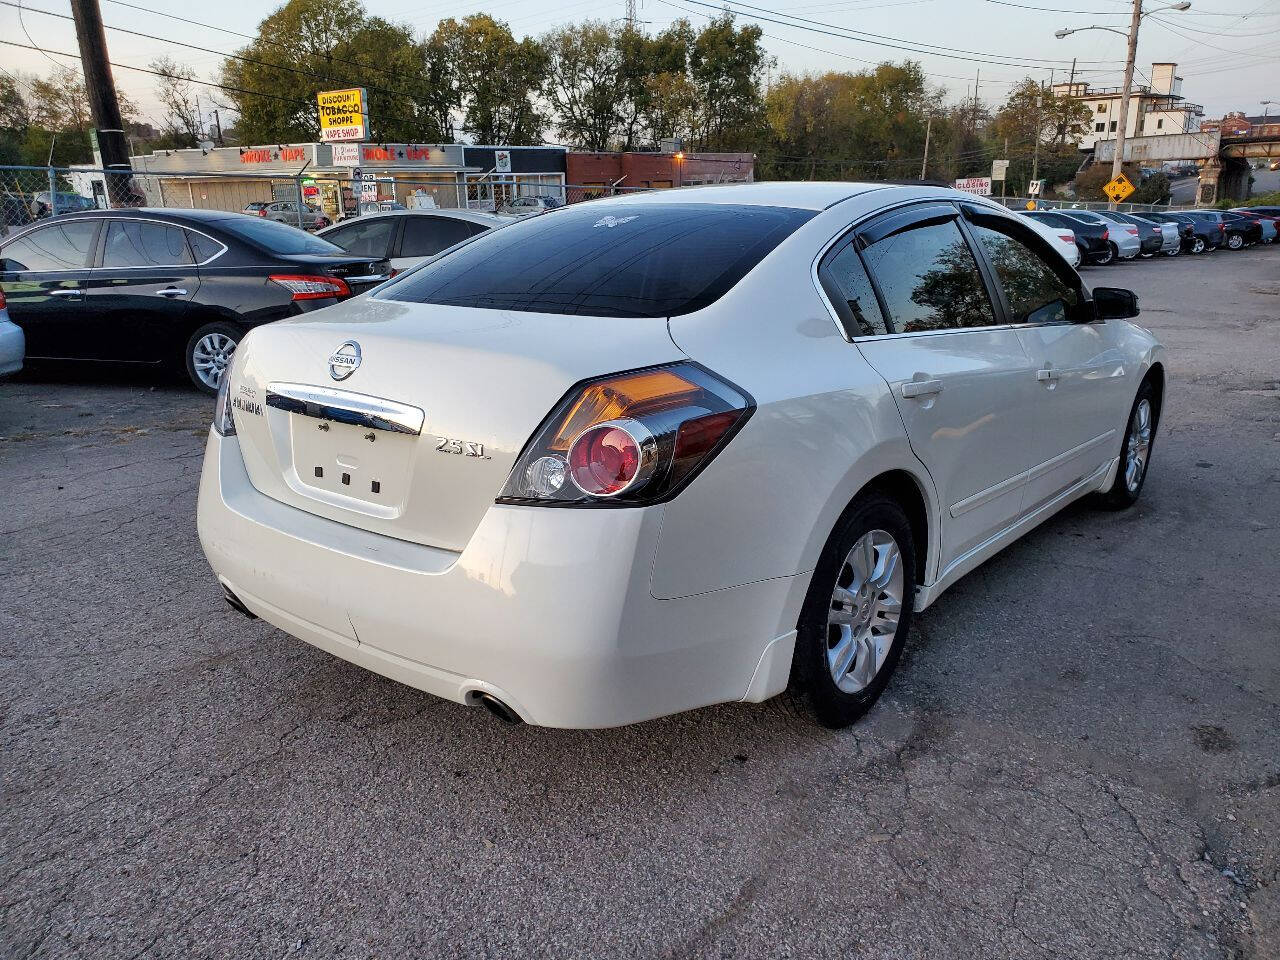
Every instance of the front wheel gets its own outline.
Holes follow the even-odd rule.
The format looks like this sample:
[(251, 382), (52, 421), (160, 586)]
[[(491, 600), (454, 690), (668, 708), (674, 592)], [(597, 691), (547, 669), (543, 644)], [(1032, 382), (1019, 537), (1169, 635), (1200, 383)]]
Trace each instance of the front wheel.
[(221, 381), (229, 369), (234, 352), (243, 335), (242, 331), (232, 324), (225, 322), (214, 322), (205, 325), (196, 330), (187, 342), (184, 357), (187, 372), (194, 386), (207, 394), (216, 394)]
[(1193, 254), (1202, 254), (1206, 252), (1207, 246), (1205, 239), (1202, 237), (1197, 235), (1191, 242), (1190, 251)]
[(1235, 251), (1242, 249), (1245, 245), (1245, 243), (1243, 235), (1236, 233), (1228, 235), (1226, 243), (1228, 249)]
[(865, 714), (883, 692), (899, 660), (910, 629), (914, 599), (916, 569), (911, 525), (900, 504), (880, 493), (860, 497), (847, 512), (827, 544), (812, 577), (799, 622), (790, 683), (786, 698), (826, 727), (837, 728), (848, 726)]
[(1131, 410), (1117, 473), (1112, 485), (1102, 496), (1102, 504), (1110, 509), (1125, 509), (1136, 503), (1144, 484), (1158, 422), (1158, 402), (1152, 382), (1148, 379), (1140, 387)]

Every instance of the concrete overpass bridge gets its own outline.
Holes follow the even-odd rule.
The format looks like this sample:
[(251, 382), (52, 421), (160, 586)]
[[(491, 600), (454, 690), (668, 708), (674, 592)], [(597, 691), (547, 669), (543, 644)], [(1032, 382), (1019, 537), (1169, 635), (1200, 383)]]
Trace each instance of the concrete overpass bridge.
[[(1133, 164), (1184, 160), (1196, 162), (1201, 169), (1197, 204), (1211, 205), (1221, 198), (1244, 200), (1247, 196), (1251, 160), (1280, 158), (1280, 118), (1275, 123), (1253, 124), (1246, 133), (1216, 130), (1177, 134), (1128, 138), (1125, 143), (1124, 160)], [(1095, 162), (1110, 163), (1115, 155), (1116, 140), (1097, 141), (1094, 154)]]

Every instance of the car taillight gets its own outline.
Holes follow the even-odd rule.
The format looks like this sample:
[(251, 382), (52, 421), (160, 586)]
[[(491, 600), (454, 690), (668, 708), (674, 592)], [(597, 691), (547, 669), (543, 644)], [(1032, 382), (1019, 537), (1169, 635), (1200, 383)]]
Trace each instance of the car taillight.
[(6, 298), (3, 290), (0, 290), (0, 310), (6, 309), (7, 303)]
[(1137, 236), (1139, 232), (1136, 227), (1127, 227), (1126, 229), (1128, 233), (1133, 234), (1131, 235)]
[(594, 505), (634, 506), (664, 501), (677, 493), (719, 453), (755, 410), (754, 402), (745, 392), (694, 363), (685, 362), (615, 374), (583, 382), (571, 389), (546, 418), (517, 460), (497, 502), (555, 506)]
[(291, 291), (293, 301), (350, 296), (350, 288), (341, 278), (303, 275), (271, 275), (269, 279)]
[(1226, 229), (1225, 223), (1219, 222), (1217, 225), (1219, 230), (1224, 233)]
[(1061, 240), (1068, 243), (1074, 243), (1075, 238), (1073, 233), (1059, 234), (1060, 241)]
[(267, 212), (265, 208), (260, 208), (257, 212), (258, 216), (263, 217), (267, 217)]
[(1102, 236), (1102, 240), (1109, 240), (1109, 228), (1104, 228)]

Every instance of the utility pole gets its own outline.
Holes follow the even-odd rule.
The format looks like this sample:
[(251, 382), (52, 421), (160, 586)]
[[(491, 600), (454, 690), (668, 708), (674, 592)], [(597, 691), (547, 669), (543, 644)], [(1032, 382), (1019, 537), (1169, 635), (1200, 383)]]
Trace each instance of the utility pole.
[(636, 30), (638, 21), (637, 12), (636, 0), (626, 0), (625, 5), (625, 21), (628, 30)]
[(216, 133), (216, 139), (219, 146), (225, 146), (220, 121), (220, 113), (218, 109), (213, 109), (213, 115), (214, 125)]
[(930, 143), (932, 116), (932, 111), (927, 116), (926, 137), (924, 147), (924, 155), (922, 162), (920, 177), (921, 180), (926, 179), (926, 174)]
[[(971, 133), (976, 132), (976, 124), (979, 108), (978, 91), (980, 80), (980, 68), (976, 73), (973, 91), (973, 101), (971, 125)], [(1135, 0), (1135, 2), (1141, 2), (1141, 0)]]
[(115, 87), (109, 64), (104, 31), (98, 0), (71, 0), (71, 8), (76, 29), (87, 95), (104, 169), (130, 171), (128, 148)]
[(1122, 172), (1124, 147), (1126, 139), (1128, 115), (1130, 103), (1132, 81), (1134, 72), (1139, 29), (1142, 16), (1142, 0), (1133, 0), (1130, 26), (1127, 41), (1127, 52), (1118, 123), (1115, 154), (1112, 166), (1112, 180)]
[(1040, 140), (1042, 125), (1042, 112), (1044, 96), (1044, 88), (1042, 83), (1037, 100), (1036, 118), (1034, 132), (1033, 161), (1032, 165), (1031, 180), (1038, 180), (1038, 158), (1040, 146)]

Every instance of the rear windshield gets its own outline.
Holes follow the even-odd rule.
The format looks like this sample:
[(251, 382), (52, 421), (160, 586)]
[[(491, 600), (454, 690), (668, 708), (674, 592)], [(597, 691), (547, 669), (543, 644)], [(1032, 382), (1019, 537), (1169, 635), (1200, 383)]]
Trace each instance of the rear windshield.
[(234, 216), (212, 222), (218, 228), (232, 234), (269, 253), (290, 254), (344, 255), (344, 251), (339, 247), (323, 239), (313, 236), (298, 228), (260, 217)]
[(487, 233), (396, 282), (379, 297), (393, 300), (535, 312), (620, 317), (668, 317), (703, 308), (723, 295), (784, 239), (815, 215), (813, 211), (761, 206), (704, 204), (622, 204), (597, 201), (570, 206)]

